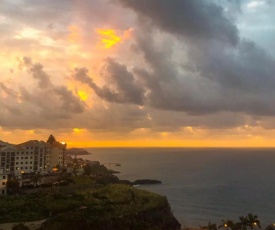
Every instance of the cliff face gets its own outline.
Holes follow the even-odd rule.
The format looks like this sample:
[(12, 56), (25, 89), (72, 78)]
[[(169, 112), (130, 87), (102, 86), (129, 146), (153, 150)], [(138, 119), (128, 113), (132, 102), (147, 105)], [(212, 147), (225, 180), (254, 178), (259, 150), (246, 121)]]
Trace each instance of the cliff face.
[(175, 230), (180, 229), (180, 225), (173, 215), (166, 197), (133, 188), (128, 186), (116, 185), (111, 185), (91, 195), (97, 199), (92, 206), (87, 205), (86, 209), (80, 209), (60, 214), (52, 218), (42, 226), (42, 229), (49, 230), (59, 229), (60, 230), (70, 229), (72, 230), (77, 229), (112, 230)]
[(66, 229), (75, 230), (79, 229), (84, 230), (91, 230), (89, 229), (98, 230), (177, 230), (181, 227), (179, 223), (175, 218), (171, 212), (168, 202), (167, 205), (144, 211), (133, 214), (125, 215), (119, 217), (113, 218), (104, 217), (106, 218), (95, 218), (91, 215), (90, 217), (87, 213), (68, 213), (60, 215), (43, 224), (41, 229), (46, 230), (68, 230)]
[(74, 192), (70, 189), (66, 192), (59, 192), (55, 191), (49, 192), (40, 192), (32, 194), (13, 197), (5, 196), (0, 199), (0, 223), (14, 223), (27, 222), (45, 219), (47, 221), (41, 225), (41, 229), (50, 230), (86, 230), (84, 229), (102, 230), (175, 230), (181, 227), (173, 215), (166, 197), (139, 189), (134, 188), (131, 186), (116, 184), (111, 184), (106, 186), (99, 185)]

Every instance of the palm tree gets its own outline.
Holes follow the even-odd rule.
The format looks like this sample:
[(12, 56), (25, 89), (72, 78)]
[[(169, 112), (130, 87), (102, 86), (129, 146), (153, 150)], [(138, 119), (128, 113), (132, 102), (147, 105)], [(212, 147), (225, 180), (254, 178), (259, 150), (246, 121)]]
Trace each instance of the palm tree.
[(238, 223), (235, 223), (231, 220), (222, 220), (222, 225), (219, 226), (219, 228), (223, 228), (227, 229), (236, 230), (240, 229), (240, 227)]
[(252, 213), (249, 213), (247, 217), (248, 227), (249, 225), (250, 229), (253, 229), (257, 227), (261, 228), (261, 225), (257, 215), (253, 215)]
[(240, 216), (239, 218), (240, 222), (237, 223), (240, 227), (241, 230), (247, 230), (248, 225), (248, 221), (247, 217)]
[(218, 229), (216, 224), (214, 223), (209, 222), (207, 226), (200, 226), (201, 229), (212, 230), (217, 230)]

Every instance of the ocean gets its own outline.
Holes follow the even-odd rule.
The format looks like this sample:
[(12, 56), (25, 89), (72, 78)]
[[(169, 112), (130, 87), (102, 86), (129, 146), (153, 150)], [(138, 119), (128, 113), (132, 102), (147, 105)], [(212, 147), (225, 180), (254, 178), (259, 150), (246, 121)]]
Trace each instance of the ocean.
[[(97, 160), (109, 168), (122, 172), (117, 176), (121, 179), (133, 180), (140, 179), (154, 179), (161, 180), (162, 184), (158, 185), (142, 186), (137, 188), (148, 190), (163, 195), (167, 197), (174, 215), (184, 227), (195, 227), (201, 225), (207, 225), (209, 221), (220, 224), (222, 219), (231, 219), (237, 221), (239, 216), (247, 215), (250, 212), (257, 214), (263, 225), (275, 223), (275, 149), (245, 149), (197, 148), (93, 148), (87, 150), (93, 154), (81, 157), (91, 160)], [(121, 167), (116, 166), (110, 163), (120, 163)]]

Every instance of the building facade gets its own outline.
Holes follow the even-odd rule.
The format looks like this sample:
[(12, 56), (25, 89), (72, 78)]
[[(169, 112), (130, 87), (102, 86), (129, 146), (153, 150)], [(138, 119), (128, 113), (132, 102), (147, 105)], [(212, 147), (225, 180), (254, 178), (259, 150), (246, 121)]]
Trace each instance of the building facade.
[(26, 173), (33, 173), (40, 172), (41, 174), (45, 174), (49, 172), (52, 172), (53, 168), (57, 165), (63, 166), (64, 162), (63, 159), (66, 146), (58, 142), (50, 144), (43, 141), (31, 140), (17, 145), (10, 144), (5, 146), (0, 147), (0, 166), (4, 172), (12, 175), (19, 176)]
[(6, 184), (8, 179), (8, 175), (3, 168), (0, 168), (0, 196), (3, 195), (7, 194), (6, 193)]
[(47, 166), (48, 172), (50, 169), (50, 171), (57, 167), (58, 165), (61, 166), (65, 166), (64, 157), (64, 155), (66, 150), (66, 146), (65, 142), (64, 144), (57, 142), (52, 142), (54, 143), (48, 144), (50, 148), (49, 147), (47, 158)]

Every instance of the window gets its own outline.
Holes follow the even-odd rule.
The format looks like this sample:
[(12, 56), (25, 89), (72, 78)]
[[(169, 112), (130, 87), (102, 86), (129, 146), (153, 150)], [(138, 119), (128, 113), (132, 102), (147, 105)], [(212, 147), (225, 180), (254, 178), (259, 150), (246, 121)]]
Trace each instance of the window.
[(28, 167), (25, 167), (25, 169), (28, 169)]
[(2, 182), (2, 185), (5, 185), (5, 182)]
[(5, 193), (5, 190), (2, 190), (2, 195), (6, 194)]
[(6, 176), (3, 176), (3, 179), (6, 179)]
[(28, 157), (25, 157), (25, 159), (28, 159)]

